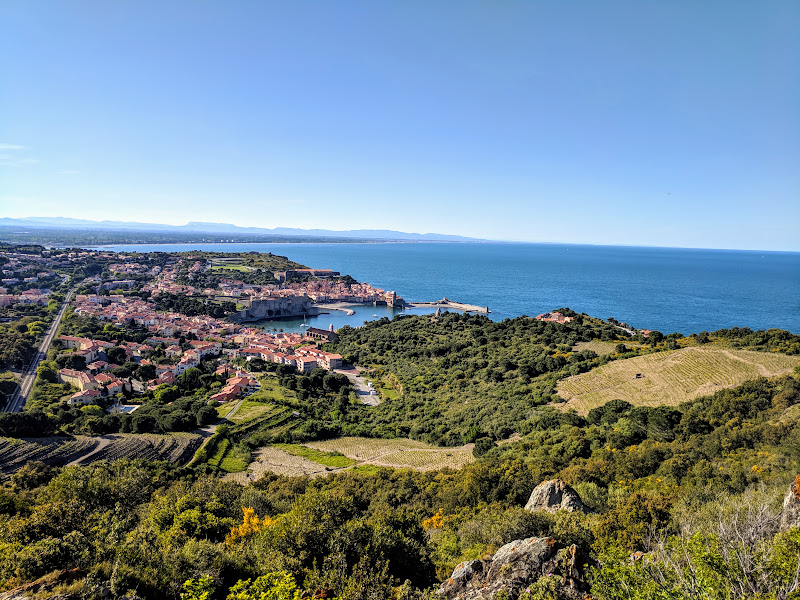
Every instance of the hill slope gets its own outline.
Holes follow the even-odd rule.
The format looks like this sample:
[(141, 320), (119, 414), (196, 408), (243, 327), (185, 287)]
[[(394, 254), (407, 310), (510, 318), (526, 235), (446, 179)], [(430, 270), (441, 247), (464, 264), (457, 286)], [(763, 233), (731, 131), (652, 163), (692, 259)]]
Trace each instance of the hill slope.
[(557, 386), (557, 394), (568, 401), (558, 407), (563, 410), (575, 409), (581, 416), (613, 399), (619, 399), (642, 406), (674, 405), (727, 388), (732, 388), (760, 376), (772, 377), (788, 373), (800, 363), (800, 357), (770, 353), (702, 346), (661, 352), (609, 363), (591, 371), (562, 379)]

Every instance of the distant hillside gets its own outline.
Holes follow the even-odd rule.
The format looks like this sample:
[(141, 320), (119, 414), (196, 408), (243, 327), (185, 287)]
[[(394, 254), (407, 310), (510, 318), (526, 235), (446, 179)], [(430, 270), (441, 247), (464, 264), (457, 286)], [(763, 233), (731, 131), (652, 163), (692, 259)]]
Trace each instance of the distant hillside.
[(571, 376), (559, 382), (556, 391), (566, 402), (556, 406), (561, 410), (574, 409), (578, 414), (585, 415), (593, 408), (601, 406), (614, 399), (620, 399), (637, 406), (674, 406), (700, 396), (708, 395), (722, 389), (735, 387), (760, 376), (773, 377), (791, 372), (794, 367), (800, 364), (800, 357), (768, 352), (757, 352), (709, 345), (671, 350), (609, 363), (587, 372)]
[(254, 236), (268, 238), (314, 238), (380, 241), (482, 241), (475, 238), (434, 233), (411, 233), (389, 230), (366, 229), (339, 231), (320, 229), (305, 229), (281, 227), (272, 228), (246, 227), (223, 223), (190, 222), (185, 225), (177, 226), (162, 224), (120, 221), (96, 221), (63, 217), (38, 217), (10, 218), (0, 218), (0, 230), (23, 227), (27, 230), (46, 228), (88, 232), (117, 232), (121, 231), (143, 233), (152, 232), (160, 234), (178, 234), (182, 238), (188, 234), (212, 234), (216, 236), (222, 234), (238, 241), (243, 241), (240, 236), (251, 240)]

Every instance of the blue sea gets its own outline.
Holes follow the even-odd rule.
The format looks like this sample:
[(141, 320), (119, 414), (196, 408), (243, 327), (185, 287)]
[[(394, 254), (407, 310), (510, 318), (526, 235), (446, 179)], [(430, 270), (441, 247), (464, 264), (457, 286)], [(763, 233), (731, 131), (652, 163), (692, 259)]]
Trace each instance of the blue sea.
[[(613, 317), (637, 327), (687, 334), (737, 326), (758, 329), (779, 328), (800, 334), (800, 252), (779, 252), (546, 244), (485, 243), (363, 243), (321, 244), (203, 243), (119, 245), (103, 247), (117, 251), (185, 251), (193, 249), (234, 252), (257, 251), (282, 255), (313, 268), (330, 268), (387, 290), (394, 290), (408, 301), (431, 301), (443, 298), (489, 307), (494, 320), (539, 314), (562, 306), (600, 318)], [(362, 306), (352, 318), (336, 312), (313, 319), (315, 326), (359, 325), (371, 318), (394, 314), (390, 309)], [(300, 322), (273, 322), (268, 325), (295, 331)]]

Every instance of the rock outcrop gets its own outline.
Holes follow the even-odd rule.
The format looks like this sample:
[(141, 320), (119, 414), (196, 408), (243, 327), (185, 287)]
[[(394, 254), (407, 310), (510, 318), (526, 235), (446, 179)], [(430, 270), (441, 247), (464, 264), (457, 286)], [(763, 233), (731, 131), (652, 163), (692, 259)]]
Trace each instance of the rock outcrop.
[(583, 510), (583, 504), (580, 497), (576, 491), (563, 481), (558, 479), (543, 481), (534, 489), (525, 507), (526, 510), (533, 511), (543, 511), (554, 513), (560, 510), (574, 511), (579, 510)]
[(490, 600), (499, 592), (504, 591), (510, 600), (516, 600), (521, 592), (543, 577), (557, 577), (559, 584), (558, 598), (566, 599), (583, 599), (588, 588), (584, 580), (583, 566), (594, 562), (576, 545), (561, 549), (553, 538), (528, 538), (523, 540), (516, 540), (501, 547), (493, 557), (487, 560), (466, 561), (457, 566), (450, 577), (440, 585), (437, 593), (448, 600)]
[(783, 505), (783, 509), (781, 517), (781, 530), (784, 531), (794, 527), (800, 528), (800, 475), (798, 475), (790, 487), (785, 497)]

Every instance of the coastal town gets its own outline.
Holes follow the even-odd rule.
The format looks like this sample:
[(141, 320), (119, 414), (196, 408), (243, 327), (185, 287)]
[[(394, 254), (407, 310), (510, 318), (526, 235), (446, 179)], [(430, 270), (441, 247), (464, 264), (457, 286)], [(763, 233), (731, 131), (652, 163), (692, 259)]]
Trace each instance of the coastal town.
[[(101, 332), (109, 325), (119, 331), (146, 332), (141, 342), (119, 339), (98, 339), (91, 335), (58, 335), (52, 348), (43, 351), (67, 365), (57, 371), (57, 382), (69, 386), (74, 391), (61, 399), (68, 405), (89, 405), (113, 397), (116, 405), (135, 403), (137, 396), (174, 384), (185, 372), (202, 365), (226, 380), (208, 399), (223, 403), (256, 392), (260, 384), (248, 368), (253, 361), (287, 366), (299, 373), (309, 373), (315, 369), (333, 371), (342, 368), (343, 358), (320, 347), (337, 338), (332, 326), (326, 329), (307, 326), (300, 334), (244, 324), (242, 316), (259, 303), (277, 306), (264, 319), (316, 314), (320, 305), (341, 303), (399, 305), (404, 300), (396, 294), (344, 277), (329, 269), (286, 268), (257, 275), (268, 283), (252, 283), (229, 268), (216, 268), (209, 258), (181, 255), (144, 255), (85, 250), (51, 250), (33, 247), (1, 252), (5, 288), (0, 289), (0, 306), (23, 315), (28, 322), (43, 327), (69, 288), (77, 292), (67, 308), (68, 320), (77, 318), (96, 324)], [(194, 300), (201, 314), (188, 314), (164, 309), (158, 302), (164, 297)], [(238, 308), (222, 317), (209, 315), (219, 306)], [(33, 287), (40, 282), (48, 283), (50, 287)]]

